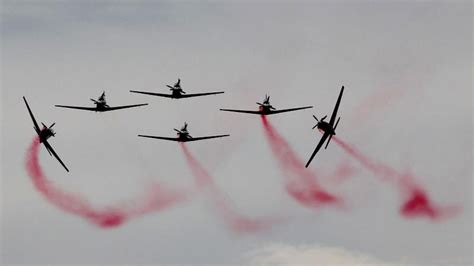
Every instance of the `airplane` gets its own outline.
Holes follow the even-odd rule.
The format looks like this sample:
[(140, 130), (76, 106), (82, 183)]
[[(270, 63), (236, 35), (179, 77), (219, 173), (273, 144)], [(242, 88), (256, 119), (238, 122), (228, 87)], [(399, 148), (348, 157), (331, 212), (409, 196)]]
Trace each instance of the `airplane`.
[(263, 103), (256, 102), (259, 106), (259, 110), (257, 111), (244, 110), (228, 109), (219, 109), (222, 111), (234, 112), (251, 114), (264, 115), (269, 115), (299, 110), (311, 108), (314, 106), (297, 107), (297, 108), (284, 109), (278, 110), (270, 104), (270, 96), (265, 95), (265, 97)]
[(148, 105), (148, 103), (143, 104), (139, 104), (120, 106), (110, 107), (107, 103), (105, 97), (105, 90), (97, 100), (91, 99), (90, 100), (97, 106), (93, 107), (87, 107), (73, 106), (59, 105), (55, 105), (55, 107), (59, 107), (66, 108), (84, 110), (88, 111), (103, 112), (116, 110), (129, 108), (143, 106)]
[(172, 94), (168, 94), (151, 92), (140, 91), (130, 90), (130, 92), (155, 96), (164, 97), (175, 99), (187, 98), (201, 96), (212, 95), (224, 93), (224, 91), (212, 92), (200, 93), (190, 94), (186, 94), (186, 93), (181, 87), (180, 83), (180, 79), (178, 79), (178, 80), (173, 86), (167, 85), (166, 86), (170, 89), (171, 93)]
[(185, 122), (183, 127), (179, 130), (178, 129), (174, 129), (177, 133), (178, 137), (174, 138), (168, 137), (153, 136), (147, 135), (137, 135), (140, 137), (152, 138), (157, 139), (172, 141), (181, 142), (186, 142), (203, 140), (208, 139), (226, 137), (231, 135), (219, 135), (200, 137), (192, 137), (189, 133), (187, 128), (188, 124)]
[(55, 123), (48, 127), (43, 123), (41, 123), (43, 127), (40, 129), (29, 106), (25, 97), (23, 95), (23, 98), (34, 125), (34, 128), (39, 137), (40, 143), (43, 143), (49, 154), (55, 157), (65, 169), (68, 173), (69, 171), (68, 169), (57, 154), (53, 149), (51, 145), (47, 141), (50, 137), (54, 137), (56, 133), (54, 132), (52, 128), (55, 124)]
[(344, 89), (344, 86), (342, 86), (341, 90), (334, 109), (329, 122), (324, 121), (327, 116), (328, 115), (325, 116), (320, 120), (317, 119), (317, 117), (313, 115), (314, 118), (316, 119), (317, 123), (312, 129), (316, 128), (317, 126), (318, 130), (319, 130), (324, 132), (319, 142), (307, 163), (306, 163), (305, 167), (307, 168), (313, 159), (316, 154), (320, 149), (328, 137), (330, 137), (329, 138), (325, 146), (326, 150), (330, 141), (333, 135), (337, 135), (335, 131), (339, 122), (340, 118), (341, 117), (338, 118), (336, 123), (334, 124), (335, 120), (343, 93)]

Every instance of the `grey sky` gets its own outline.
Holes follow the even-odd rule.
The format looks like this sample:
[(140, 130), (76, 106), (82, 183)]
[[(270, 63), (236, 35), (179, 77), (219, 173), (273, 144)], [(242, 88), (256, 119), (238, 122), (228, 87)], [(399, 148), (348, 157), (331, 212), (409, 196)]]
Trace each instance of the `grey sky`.
[[(141, 2), (63, 2), (2, 1), (2, 111), (2, 260), (4, 264), (34, 263), (177, 263), (196, 264), (261, 262), (247, 257), (268, 245), (333, 247), (365, 254), (383, 261), (425, 265), (472, 264), (472, 2), (354, 2), (289, 4), (251, 3), (208, 4)], [(49, 124), (56, 121), (57, 137), (50, 142), (72, 171), (69, 175), (42, 149), (41, 162), (48, 176), (66, 189), (79, 192), (97, 204), (105, 204), (136, 195), (148, 181), (157, 180), (173, 186), (185, 186), (192, 183), (192, 177), (179, 148), (176, 144), (136, 138), (136, 134), (174, 135), (172, 129), (187, 121), (191, 135), (231, 134), (231, 138), (188, 145), (200, 161), (211, 170), (219, 186), (232, 200), (240, 212), (252, 216), (278, 214), (292, 217), (287, 223), (274, 227), (270, 232), (241, 236), (231, 234), (200, 195), (190, 203), (134, 220), (118, 228), (104, 231), (73, 215), (65, 214), (44, 200), (33, 187), (23, 165), (25, 152), (35, 132), (21, 98), (27, 97), (38, 120)], [(341, 85), (347, 86), (340, 111), (342, 117), (337, 134), (372, 157), (402, 169), (409, 168), (429, 191), (435, 202), (460, 204), (464, 210), (456, 218), (436, 223), (424, 219), (408, 220), (398, 216), (398, 193), (389, 185), (379, 182), (334, 144), (316, 158), (313, 168), (329, 173), (340, 161), (347, 160), (359, 169), (358, 173), (340, 187), (334, 187), (354, 203), (349, 211), (329, 209), (310, 210), (293, 201), (283, 190), (283, 178), (266, 142), (258, 117), (218, 112), (221, 107), (252, 108), (267, 92), (277, 108), (314, 104), (315, 109), (271, 117), (271, 122), (288, 140), (300, 157), (307, 158), (316, 144), (311, 114), (321, 116), (331, 111)], [(165, 84), (172, 84), (180, 76), (183, 88), (190, 92), (225, 90), (226, 94), (180, 101), (130, 94), (129, 89), (167, 91)], [(115, 105), (149, 102), (149, 107), (99, 114), (53, 108), (54, 104), (90, 105), (89, 97), (97, 98), (106, 89), (109, 103)]]

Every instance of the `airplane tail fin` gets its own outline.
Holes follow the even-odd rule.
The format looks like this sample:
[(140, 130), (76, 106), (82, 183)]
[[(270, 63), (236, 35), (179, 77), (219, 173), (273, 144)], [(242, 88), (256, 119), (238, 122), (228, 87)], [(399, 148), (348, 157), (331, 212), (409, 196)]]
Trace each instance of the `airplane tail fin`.
[(48, 147), (46, 147), (46, 149), (48, 152), (51, 157), (52, 155), (52, 154)]
[(330, 142), (333, 135), (330, 135), (326, 144), (325, 148), (326, 150)]
[(339, 117), (334, 127), (334, 131), (336, 129), (341, 117)]
[(270, 96), (266, 94), (264, 100), (264, 104), (269, 104), (270, 102)]
[(178, 80), (174, 85), (174, 87), (180, 87), (180, 78), (178, 78)]

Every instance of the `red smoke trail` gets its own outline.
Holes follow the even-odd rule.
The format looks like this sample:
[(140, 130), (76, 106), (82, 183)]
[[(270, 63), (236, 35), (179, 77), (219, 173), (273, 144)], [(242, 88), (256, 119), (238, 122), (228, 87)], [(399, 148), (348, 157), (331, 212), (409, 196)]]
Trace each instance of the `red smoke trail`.
[(234, 211), (228, 199), (217, 187), (212, 176), (210, 174), (194, 157), (184, 143), (181, 143), (181, 147), (185, 156), (187, 162), (195, 178), (197, 186), (202, 189), (207, 189), (209, 195), (223, 219), (234, 232), (242, 233), (246, 233), (264, 230), (264, 229), (268, 229), (275, 220), (271, 219), (252, 219), (239, 214)]
[(383, 178), (383, 180), (397, 184), (401, 194), (406, 198), (399, 210), (401, 214), (407, 217), (427, 216), (432, 219), (435, 219), (450, 216), (454, 214), (459, 210), (456, 206), (442, 207), (433, 204), (425, 190), (415, 183), (415, 177), (409, 173), (402, 173), (387, 165), (373, 161), (354, 147), (343, 141), (335, 136), (333, 136), (333, 140), (350, 155), (357, 160), (367, 169), (377, 176)]
[(27, 152), (26, 163), (26, 169), (30, 176), (36, 189), (51, 203), (64, 211), (84, 217), (101, 228), (110, 228), (119, 226), (132, 217), (142, 215), (169, 207), (174, 204), (184, 199), (184, 194), (165, 190), (160, 186), (156, 185), (151, 187), (148, 195), (144, 198), (131, 204), (119, 204), (116, 206), (99, 209), (95, 208), (85, 199), (78, 195), (63, 191), (52, 183), (45, 175), (39, 163), (38, 157), (40, 144), (39, 139), (35, 137)]
[(268, 121), (265, 116), (261, 116), (262, 122), (266, 136), (269, 141), (272, 151), (285, 175), (289, 177), (297, 175), (298, 179), (289, 179), (286, 184), (286, 190), (292, 197), (302, 204), (309, 207), (318, 207), (324, 204), (342, 203), (340, 199), (328, 192), (317, 183), (317, 179), (315, 174), (305, 167), (302, 161), (294, 152), (291, 147), (287, 142)]

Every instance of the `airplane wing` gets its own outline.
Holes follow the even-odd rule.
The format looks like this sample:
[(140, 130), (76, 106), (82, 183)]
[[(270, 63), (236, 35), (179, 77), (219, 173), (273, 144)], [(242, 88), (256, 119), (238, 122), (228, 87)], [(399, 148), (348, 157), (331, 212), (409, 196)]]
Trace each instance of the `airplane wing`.
[(312, 106), (306, 106), (304, 107), (293, 108), (287, 109), (275, 110), (271, 110), (266, 114), (268, 115), (281, 113), (285, 112), (289, 112), (293, 111), (306, 109), (314, 107)]
[(38, 134), (40, 133), (40, 129), (38, 125), (30, 108), (27, 102), (25, 97), (23, 96), (24, 101), (26, 105), (32, 120), (33, 121), (35, 130), (37, 133)]
[(220, 94), (224, 93), (224, 91), (220, 91), (218, 92), (212, 92), (202, 93), (188, 94), (184, 94), (180, 95), (180, 98), (187, 98), (201, 96), (211, 95)]
[(177, 138), (165, 137), (156, 136), (146, 135), (137, 135), (140, 137), (150, 138), (164, 140), (172, 141), (176, 141), (178, 142), (181, 140)]
[(260, 111), (253, 111), (243, 110), (227, 109), (220, 109), (221, 111), (236, 112), (241, 113), (256, 114), (261, 115), (264, 114)]
[(151, 92), (139, 91), (129, 90), (131, 91), (129, 92), (142, 94), (149, 95), (163, 97), (172, 98), (174, 97), (170, 94), (158, 93)]
[(336, 118), (339, 106), (342, 96), (344, 90), (344, 86), (342, 86), (341, 90), (334, 109), (332, 114), (330, 120), (329, 124), (332, 126), (334, 125), (335, 119)]
[(128, 105), (124, 106), (108, 107), (108, 108), (104, 110), (104, 112), (106, 111), (110, 111), (122, 109), (137, 107), (142, 106), (148, 105), (148, 103), (144, 103), (146, 104), (142, 104)]
[(310, 158), (306, 164), (305, 167), (307, 168), (313, 159), (316, 154), (320, 149), (329, 135), (331, 134), (327, 133), (324, 133), (320, 140), (320, 141), (316, 147)]
[(49, 153), (55, 156), (53, 157), (57, 157), (56, 158), (66, 170), (68, 172), (69, 172), (68, 168), (65, 165), (60, 158), (53, 149), (51, 145), (46, 141), (43, 141), (43, 143), (48, 151), (51, 152)]
[(189, 139), (188, 139), (184, 142), (196, 141), (208, 139), (218, 138), (231, 136), (229, 135), (216, 135), (214, 136), (209, 136), (201, 137), (197, 137)]
[(55, 107), (67, 108), (72, 109), (84, 110), (89, 111), (97, 111), (97, 108), (95, 107), (87, 107), (73, 106), (59, 105), (55, 105)]

